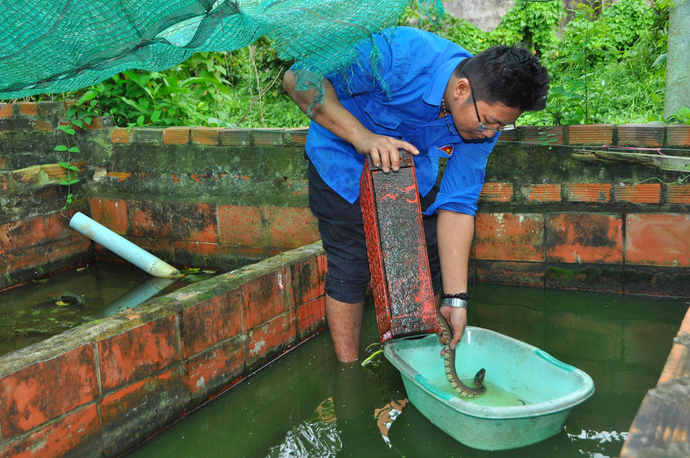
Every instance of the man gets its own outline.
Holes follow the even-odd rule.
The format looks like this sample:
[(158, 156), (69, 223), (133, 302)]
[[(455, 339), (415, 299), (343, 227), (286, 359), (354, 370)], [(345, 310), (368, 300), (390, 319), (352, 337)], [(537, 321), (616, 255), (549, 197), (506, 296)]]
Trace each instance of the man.
[[(473, 237), (476, 203), (483, 184), (487, 159), (496, 142), (499, 133), (506, 125), (513, 124), (523, 112), (540, 110), (545, 107), (550, 78), (547, 71), (527, 49), (501, 46), (491, 48), (474, 57), (461, 47), (434, 34), (413, 28), (399, 27), (374, 34), (372, 39), (381, 54), (372, 54), (371, 40), (358, 45), (359, 59), (346, 71), (328, 76), (325, 82), (325, 98), (322, 104), (314, 103), (317, 93), (315, 89), (296, 91), (295, 70), (288, 71), (284, 78), (284, 87), (296, 103), (312, 120), (306, 143), (306, 153), (309, 159), (310, 208), (319, 221), (319, 228), (328, 260), (326, 283), (327, 318), (337, 358), (342, 362), (358, 359), (364, 295), (370, 278), (359, 199), (359, 181), (366, 155), (370, 154), (375, 165), (382, 166), (385, 172), (399, 169), (399, 147), (414, 155), (434, 290), (438, 302), (443, 279), (444, 299), (440, 309), (453, 329), (452, 349), (459, 342), (467, 323), (466, 309), (469, 254)], [(440, 189), (437, 183), (439, 157), (448, 158)]]

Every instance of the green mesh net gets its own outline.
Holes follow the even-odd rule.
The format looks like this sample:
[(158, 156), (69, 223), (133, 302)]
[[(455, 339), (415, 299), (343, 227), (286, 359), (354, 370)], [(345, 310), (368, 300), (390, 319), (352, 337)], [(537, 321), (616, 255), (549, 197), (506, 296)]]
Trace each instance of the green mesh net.
[[(0, 7), (0, 44), (0, 99), (10, 99), (39, 94), (73, 91), (99, 82), (127, 69), (162, 71), (181, 63), (197, 51), (232, 51), (249, 45), (262, 36), (271, 39), (281, 59), (295, 61), (298, 68), (298, 88), (319, 87), (323, 75), (348, 67), (357, 56), (353, 45), (378, 30), (393, 25), (409, 5), (411, 0), (269, 0), (37, 0), (31, 3), (24, 0), (2, 0)], [(418, 1), (420, 9), (438, 17), (443, 11), (440, 0)]]

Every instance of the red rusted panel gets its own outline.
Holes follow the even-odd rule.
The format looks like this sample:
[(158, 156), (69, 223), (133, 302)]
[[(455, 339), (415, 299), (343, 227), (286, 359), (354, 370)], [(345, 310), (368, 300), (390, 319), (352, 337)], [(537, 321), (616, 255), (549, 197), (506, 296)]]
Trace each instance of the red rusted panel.
[(361, 179), (361, 202), (374, 295), (378, 327), (382, 342), (398, 337), (434, 332), (438, 329), (435, 304), (422, 221), (418, 190), (412, 155), (401, 150), (401, 166), (398, 172), (383, 173), (381, 167), (374, 167), (368, 158)]

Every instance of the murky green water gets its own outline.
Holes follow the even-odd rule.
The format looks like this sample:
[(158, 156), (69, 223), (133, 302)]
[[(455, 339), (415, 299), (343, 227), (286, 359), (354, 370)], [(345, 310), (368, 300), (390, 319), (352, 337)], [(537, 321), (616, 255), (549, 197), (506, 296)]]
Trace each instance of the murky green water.
[(65, 271), (43, 279), (5, 291), (0, 294), (0, 355), (22, 348), (50, 337), (87, 322), (107, 316), (137, 305), (148, 298), (168, 293), (194, 282), (209, 278), (213, 275), (198, 271), (177, 282), (171, 280), (153, 278), (143, 271), (129, 264), (95, 264), (82, 268)]
[[(584, 370), (595, 380), (596, 394), (586, 402), (574, 408), (563, 430), (544, 442), (520, 449), (497, 452), (478, 451), (460, 444), (435, 427), (408, 402), (399, 373), (381, 356), (363, 369), (357, 365), (351, 367), (337, 363), (327, 333), (317, 336), (210, 403), (190, 415), (129, 454), (127, 458), (146, 457), (302, 457), (347, 457), (466, 458), (475, 457), (512, 458), (581, 457), (602, 458), (618, 456), (629, 427), (646, 391), (655, 385), (682, 319), (688, 307), (688, 300), (653, 298), (519, 288), (491, 285), (473, 285), (469, 324), (492, 329), (539, 347), (565, 362)], [(378, 340), (372, 307), (368, 306), (362, 348)]]

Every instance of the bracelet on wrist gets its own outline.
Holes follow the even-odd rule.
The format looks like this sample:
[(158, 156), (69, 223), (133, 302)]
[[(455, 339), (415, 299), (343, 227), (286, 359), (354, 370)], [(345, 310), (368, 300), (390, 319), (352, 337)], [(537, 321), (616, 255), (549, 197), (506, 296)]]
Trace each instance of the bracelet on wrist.
[(446, 306), (454, 308), (467, 308), (467, 300), (462, 299), (458, 298), (446, 298), (442, 300), (442, 306)]
[(466, 301), (470, 300), (470, 295), (466, 292), (461, 292), (463, 293), (451, 294), (442, 294), (442, 299), (461, 299)]

